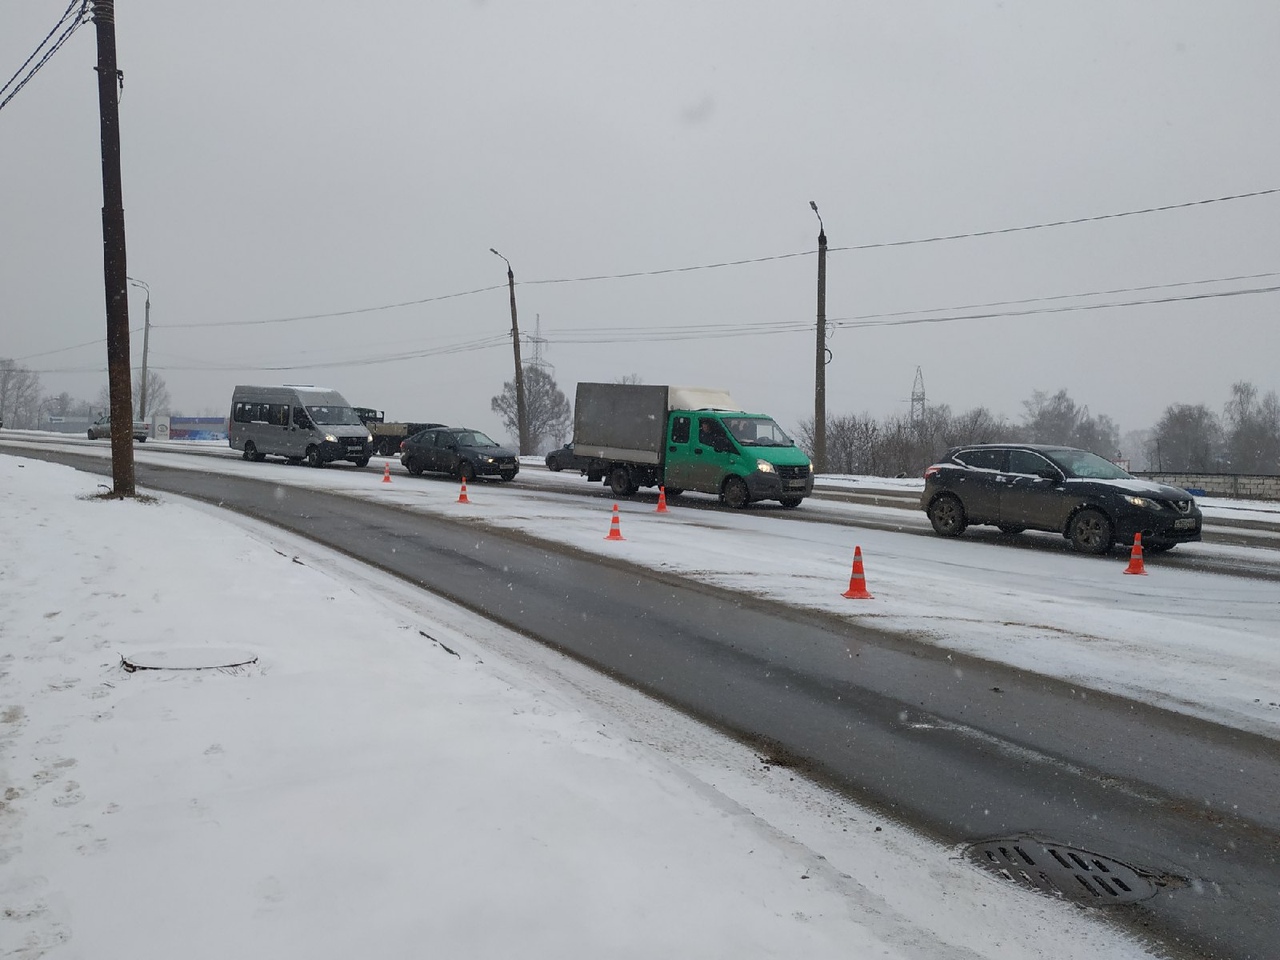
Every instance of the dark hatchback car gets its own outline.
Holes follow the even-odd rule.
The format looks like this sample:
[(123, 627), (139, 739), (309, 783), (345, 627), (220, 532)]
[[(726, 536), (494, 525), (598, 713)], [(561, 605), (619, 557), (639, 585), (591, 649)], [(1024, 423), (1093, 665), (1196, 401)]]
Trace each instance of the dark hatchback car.
[(575, 455), (573, 443), (570, 442), (557, 449), (553, 450), (546, 454), (545, 461), (548, 470), (555, 472), (563, 470), (577, 470), (584, 473), (593, 461), (593, 458)]
[(496, 476), (505, 482), (514, 479), (520, 468), (516, 453), (499, 445), (482, 432), (466, 428), (442, 427), (423, 430), (402, 442), (400, 457), (402, 465), (414, 476), (427, 472), (445, 473), (465, 481), (484, 476)]
[(1202, 513), (1186, 490), (1133, 477), (1114, 463), (1087, 451), (1067, 447), (1030, 444), (986, 444), (951, 448), (942, 461), (927, 468), (921, 505), (939, 536), (957, 537), (970, 525), (993, 525), (1012, 535), (1028, 529), (1062, 533), (1078, 551), (1104, 555), (1116, 544), (1132, 544), (1135, 533), (1142, 533), (1143, 548), (1157, 553), (1181, 543), (1201, 540)]

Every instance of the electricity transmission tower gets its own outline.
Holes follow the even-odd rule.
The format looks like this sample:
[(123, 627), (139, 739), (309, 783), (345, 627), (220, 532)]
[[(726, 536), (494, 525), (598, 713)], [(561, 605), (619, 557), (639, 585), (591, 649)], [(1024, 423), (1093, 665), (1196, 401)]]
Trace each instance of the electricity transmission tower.
[(926, 407), (926, 398), (923, 377), (921, 368), (917, 367), (911, 395), (911, 404), (909, 420), (914, 425), (918, 426), (924, 423)]

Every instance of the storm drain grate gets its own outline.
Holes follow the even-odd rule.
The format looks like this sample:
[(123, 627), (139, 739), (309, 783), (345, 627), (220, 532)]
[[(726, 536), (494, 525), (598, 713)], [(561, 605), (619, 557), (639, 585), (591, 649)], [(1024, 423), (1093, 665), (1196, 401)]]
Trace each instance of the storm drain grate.
[(1157, 892), (1158, 886), (1150, 877), (1119, 861), (1086, 850), (1026, 836), (989, 840), (971, 845), (966, 852), (974, 862), (1014, 883), (1087, 905), (1104, 906), (1131, 903), (1149, 898)]

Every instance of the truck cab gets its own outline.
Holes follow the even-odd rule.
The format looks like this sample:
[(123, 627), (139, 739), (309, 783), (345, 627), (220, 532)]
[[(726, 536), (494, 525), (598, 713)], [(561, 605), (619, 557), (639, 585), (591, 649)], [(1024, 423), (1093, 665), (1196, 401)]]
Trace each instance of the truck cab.
[(812, 492), (813, 476), (810, 460), (769, 416), (739, 411), (703, 410), (691, 411), (675, 410), (670, 413), (664, 480), (668, 490), (691, 490), (719, 495), (727, 505), (740, 509), (753, 501), (778, 500), (784, 507), (795, 507)]

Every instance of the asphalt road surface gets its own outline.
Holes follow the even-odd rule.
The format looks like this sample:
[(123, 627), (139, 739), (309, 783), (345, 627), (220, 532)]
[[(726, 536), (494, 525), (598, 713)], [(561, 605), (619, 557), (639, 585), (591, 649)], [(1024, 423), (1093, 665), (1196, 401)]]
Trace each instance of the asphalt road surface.
[[(1157, 885), (1157, 893), (1139, 902), (1105, 908), (1105, 914), (1175, 957), (1259, 959), (1280, 957), (1280, 744), (1268, 739), (748, 596), (679, 580), (531, 539), (327, 493), (259, 481), (137, 464), (138, 485), (209, 501), (293, 531), (418, 584), (585, 662), (755, 745), (772, 764), (789, 765), (950, 845), (1025, 834), (1080, 848), (1132, 865)], [(26, 454), (103, 474), (111, 469), (104, 459), (33, 451)]]

